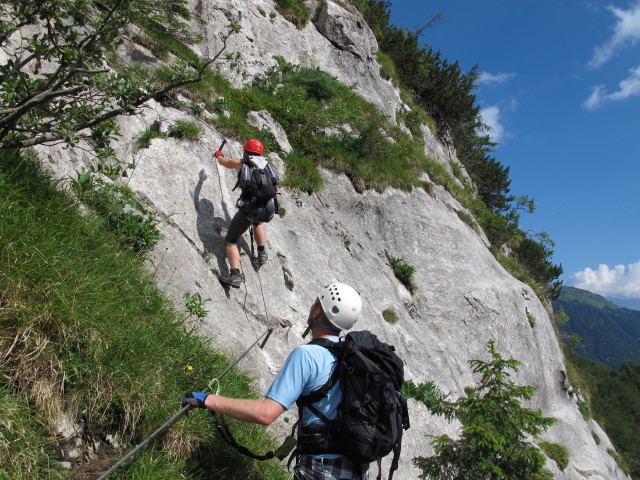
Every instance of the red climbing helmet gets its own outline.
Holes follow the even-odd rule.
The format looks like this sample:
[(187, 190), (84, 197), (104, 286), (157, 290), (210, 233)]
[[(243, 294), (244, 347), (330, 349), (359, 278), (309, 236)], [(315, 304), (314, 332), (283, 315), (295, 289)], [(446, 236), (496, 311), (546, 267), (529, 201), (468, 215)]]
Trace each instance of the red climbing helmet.
[(263, 155), (264, 151), (264, 148), (263, 143), (256, 139), (251, 139), (246, 142), (244, 146), (244, 150), (250, 153), (258, 154), (259, 155)]

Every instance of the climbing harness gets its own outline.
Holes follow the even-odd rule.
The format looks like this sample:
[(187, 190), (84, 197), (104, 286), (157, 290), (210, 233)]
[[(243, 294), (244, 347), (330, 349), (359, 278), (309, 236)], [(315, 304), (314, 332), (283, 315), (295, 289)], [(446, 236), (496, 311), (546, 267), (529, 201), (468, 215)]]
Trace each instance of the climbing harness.
[[(126, 461), (132, 457), (140, 450), (165, 430), (175, 423), (178, 419), (192, 408), (192, 405), (187, 405), (162, 425), (148, 437), (109, 469), (96, 480), (104, 480), (117, 469)], [(212, 385), (217, 385), (217, 393), (219, 390), (219, 380), (222, 378), (250, 352), (253, 347), (259, 343), (264, 336), (264, 339), (258, 348), (263, 349), (266, 343), (273, 331), (273, 327), (266, 331), (249, 347), (230, 365), (217, 377), (212, 380), (208, 385), (209, 389), (213, 391)]]

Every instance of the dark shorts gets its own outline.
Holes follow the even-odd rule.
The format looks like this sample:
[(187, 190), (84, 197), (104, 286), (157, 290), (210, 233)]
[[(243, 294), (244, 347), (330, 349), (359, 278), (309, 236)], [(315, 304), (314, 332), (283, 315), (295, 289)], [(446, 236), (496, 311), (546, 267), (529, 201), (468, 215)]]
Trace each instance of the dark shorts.
[(228, 245), (236, 245), (240, 238), (249, 228), (252, 224), (257, 225), (261, 224), (261, 222), (253, 222), (246, 217), (244, 213), (240, 210), (238, 210), (232, 220), (230, 224), (225, 238)]
[(369, 476), (369, 464), (361, 465), (361, 473), (356, 472), (356, 465), (352, 462), (345, 458), (330, 459), (308, 455), (302, 455), (299, 461), (294, 468), (293, 475), (294, 480), (368, 480)]

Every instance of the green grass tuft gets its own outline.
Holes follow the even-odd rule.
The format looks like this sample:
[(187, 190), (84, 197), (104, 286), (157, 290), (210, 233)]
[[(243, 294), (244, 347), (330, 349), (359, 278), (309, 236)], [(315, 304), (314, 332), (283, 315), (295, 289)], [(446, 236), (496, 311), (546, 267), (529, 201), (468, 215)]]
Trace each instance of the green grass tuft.
[(561, 471), (565, 470), (569, 463), (569, 452), (567, 448), (562, 445), (545, 441), (541, 441), (537, 443), (539, 446), (547, 456), (556, 462)]
[(394, 324), (398, 322), (399, 318), (395, 311), (394, 311), (390, 309), (384, 309), (382, 313), (384, 320), (391, 324)]
[(138, 150), (149, 147), (152, 139), (156, 139), (157, 138), (166, 140), (167, 136), (159, 132), (159, 123), (155, 123), (150, 126), (137, 138), (136, 143), (136, 149)]
[(311, 18), (311, 13), (308, 7), (302, 2), (298, 0), (276, 0), (276, 10), (299, 29), (304, 28)]
[(399, 257), (390, 257), (389, 261), (394, 274), (399, 281), (413, 294), (418, 287), (414, 284), (413, 277), (415, 271), (415, 267), (409, 266), (403, 258)]
[(199, 139), (202, 134), (202, 127), (195, 123), (184, 121), (178, 120), (175, 124), (171, 125), (168, 130), (168, 136), (180, 139), (194, 141)]

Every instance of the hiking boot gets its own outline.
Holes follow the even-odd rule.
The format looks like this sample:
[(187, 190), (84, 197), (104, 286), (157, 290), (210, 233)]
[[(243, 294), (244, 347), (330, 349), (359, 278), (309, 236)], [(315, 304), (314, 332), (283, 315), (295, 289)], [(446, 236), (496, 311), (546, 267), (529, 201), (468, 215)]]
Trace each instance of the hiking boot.
[(224, 284), (228, 285), (234, 288), (239, 288), (241, 284), (243, 279), (241, 274), (235, 270), (231, 270), (228, 274), (222, 275), (219, 277), (219, 281)]
[(268, 255), (265, 250), (261, 252), (258, 252), (258, 256), (256, 258), (255, 262), (258, 267), (262, 266), (266, 263), (268, 259)]

